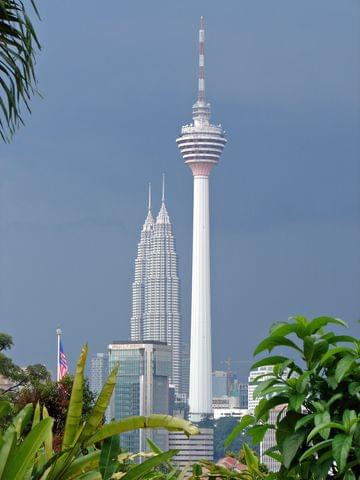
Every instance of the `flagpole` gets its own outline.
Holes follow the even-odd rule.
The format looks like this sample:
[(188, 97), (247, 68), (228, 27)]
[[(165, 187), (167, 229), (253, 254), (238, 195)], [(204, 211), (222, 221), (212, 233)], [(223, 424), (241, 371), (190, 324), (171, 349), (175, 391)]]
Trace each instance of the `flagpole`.
[(57, 381), (60, 381), (60, 346), (61, 336), (62, 332), (60, 328), (57, 328), (56, 332), (57, 338)]

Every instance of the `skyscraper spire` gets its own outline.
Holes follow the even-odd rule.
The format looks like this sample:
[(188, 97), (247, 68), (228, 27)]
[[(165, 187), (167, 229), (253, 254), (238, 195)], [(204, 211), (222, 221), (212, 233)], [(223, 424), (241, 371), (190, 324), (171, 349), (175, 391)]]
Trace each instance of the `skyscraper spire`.
[(154, 219), (151, 210), (151, 183), (149, 183), (148, 186), (148, 211), (147, 216), (144, 223), (143, 227), (143, 231), (150, 231), (153, 227), (154, 223)]
[(205, 38), (205, 25), (204, 18), (202, 15), (200, 18), (199, 41), (199, 67), (198, 90), (198, 102), (205, 102), (205, 52), (204, 48)]
[(151, 184), (149, 181), (148, 188), (148, 211), (151, 211)]

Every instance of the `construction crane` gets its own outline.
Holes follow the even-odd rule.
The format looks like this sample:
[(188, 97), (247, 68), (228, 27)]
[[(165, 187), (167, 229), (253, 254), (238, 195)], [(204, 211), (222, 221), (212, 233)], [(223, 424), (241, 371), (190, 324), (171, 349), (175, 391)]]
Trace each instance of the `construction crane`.
[(233, 360), (232, 360), (230, 356), (227, 359), (220, 362), (221, 364), (225, 364), (227, 367), (227, 391), (229, 395), (230, 390), (233, 373), (231, 368), (233, 364), (249, 364), (253, 363), (251, 361)]

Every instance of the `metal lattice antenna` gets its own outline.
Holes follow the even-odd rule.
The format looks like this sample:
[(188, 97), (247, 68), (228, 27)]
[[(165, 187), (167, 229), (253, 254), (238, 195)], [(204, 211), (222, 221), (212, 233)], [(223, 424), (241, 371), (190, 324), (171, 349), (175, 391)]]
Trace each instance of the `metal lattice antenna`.
[(162, 203), (166, 202), (165, 201), (165, 175), (163, 172), (162, 181)]
[(148, 211), (152, 210), (151, 209), (151, 184), (149, 181), (148, 188)]
[(202, 15), (200, 18), (199, 41), (199, 67), (198, 90), (198, 102), (205, 102), (205, 52), (204, 48), (205, 38), (205, 25), (204, 18)]

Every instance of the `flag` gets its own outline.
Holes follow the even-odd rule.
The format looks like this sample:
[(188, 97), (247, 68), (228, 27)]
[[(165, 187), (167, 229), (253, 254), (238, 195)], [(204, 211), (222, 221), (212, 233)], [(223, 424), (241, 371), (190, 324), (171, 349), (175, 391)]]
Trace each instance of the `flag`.
[(69, 373), (67, 360), (64, 351), (61, 340), (60, 339), (59, 353), (59, 357), (58, 361), (59, 363), (58, 367), (59, 375), (59, 379), (57, 380), (60, 380), (66, 375)]

